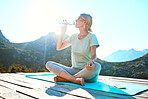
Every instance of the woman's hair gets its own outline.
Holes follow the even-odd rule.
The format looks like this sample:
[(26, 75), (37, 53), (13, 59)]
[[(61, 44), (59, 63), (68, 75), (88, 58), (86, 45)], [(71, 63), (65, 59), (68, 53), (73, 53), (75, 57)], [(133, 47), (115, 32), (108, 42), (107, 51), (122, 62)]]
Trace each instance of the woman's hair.
[(92, 16), (88, 14), (86, 14), (84, 13), (79, 15), (85, 20), (87, 20), (87, 28), (88, 32), (92, 32), (91, 26), (92, 24)]

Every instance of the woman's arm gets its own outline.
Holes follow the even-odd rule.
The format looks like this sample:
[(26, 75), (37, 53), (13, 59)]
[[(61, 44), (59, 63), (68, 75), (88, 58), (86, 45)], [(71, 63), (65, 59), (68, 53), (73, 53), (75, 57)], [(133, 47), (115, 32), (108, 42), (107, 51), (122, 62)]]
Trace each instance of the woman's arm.
[(87, 70), (93, 69), (94, 68), (94, 64), (93, 63), (95, 62), (96, 58), (96, 45), (92, 46), (91, 47), (91, 58), (88, 62), (86, 66), (85, 66)]
[(93, 64), (96, 60), (96, 45), (92, 46), (91, 47), (91, 57), (90, 61), (93, 61)]
[(90, 66), (95, 62), (96, 58), (96, 45), (92, 46), (91, 47), (91, 58), (88, 63), (87, 65)]
[(60, 37), (59, 37), (57, 45), (56, 50), (61, 50), (66, 48), (70, 46), (70, 44), (65, 41), (63, 43), (63, 40), (64, 34), (61, 33)]
[(65, 41), (63, 43), (63, 40), (65, 33), (67, 29), (67, 21), (63, 21), (62, 25), (61, 26), (61, 33), (59, 38), (57, 44), (56, 50), (61, 50), (66, 48), (70, 46), (70, 44)]

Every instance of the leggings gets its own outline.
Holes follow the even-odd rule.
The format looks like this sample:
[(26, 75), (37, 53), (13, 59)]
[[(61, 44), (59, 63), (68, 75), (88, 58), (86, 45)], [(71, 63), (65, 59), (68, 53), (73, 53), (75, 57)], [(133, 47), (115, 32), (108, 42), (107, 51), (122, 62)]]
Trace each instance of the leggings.
[(101, 65), (99, 63), (95, 62), (94, 63), (95, 66), (94, 69), (90, 70), (85, 69), (87, 68), (81, 69), (77, 69), (72, 67), (68, 67), (58, 63), (52, 61), (48, 61), (46, 64), (46, 68), (51, 72), (56, 75), (59, 76), (62, 71), (65, 70), (66, 71), (73, 76), (74, 75), (78, 73), (79, 73), (81, 78), (84, 78), (85, 82), (96, 82), (98, 78), (98, 76), (101, 70)]

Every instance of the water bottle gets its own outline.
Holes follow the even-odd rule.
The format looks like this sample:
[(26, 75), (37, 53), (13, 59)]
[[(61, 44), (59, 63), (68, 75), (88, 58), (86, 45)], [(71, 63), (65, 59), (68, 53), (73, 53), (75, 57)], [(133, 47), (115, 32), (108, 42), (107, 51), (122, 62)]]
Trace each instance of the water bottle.
[(66, 21), (68, 22), (65, 22), (65, 23), (61, 21), (59, 24), (61, 25), (66, 23), (68, 26), (70, 26), (75, 25), (75, 21), (70, 21), (68, 20), (69, 21), (65, 20), (64, 20), (62, 21)]

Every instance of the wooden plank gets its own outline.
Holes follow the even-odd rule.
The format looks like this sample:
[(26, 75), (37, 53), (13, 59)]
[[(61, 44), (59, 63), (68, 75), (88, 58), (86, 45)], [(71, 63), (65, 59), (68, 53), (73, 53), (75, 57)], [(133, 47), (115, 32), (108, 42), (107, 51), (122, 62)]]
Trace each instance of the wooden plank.
[(127, 83), (137, 84), (144, 85), (148, 85), (148, 80), (144, 79), (128, 78), (123, 77), (119, 77), (107, 76), (106, 76), (99, 76), (99, 80), (104, 80), (109, 81), (107, 80), (112, 81), (117, 81)]
[[(47, 90), (51, 92), (52, 91), (56, 91), (56, 93), (53, 94), (57, 94), (58, 91), (58, 93), (61, 92), (63, 93), (61, 94), (65, 94), (62, 96), (67, 97), (69, 96), (69, 98), (71, 94), (71, 98), (73, 96), (75, 96), (76, 99), (76, 97), (83, 98), (88, 98), (86, 97), (80, 96), (67, 93), (62, 91), (57, 90), (53, 90), (57, 88), (51, 88), (49, 87), (53, 87), (57, 85), (54, 83), (45, 82), (33, 79), (27, 78), (24, 79), (22, 76), (21, 78), (23, 78), (22, 80), (28, 79), (28, 81), (31, 80), (33, 80), (32, 84), (30, 85), (34, 85), (33, 86), (36, 90), (40, 90), (40, 92), (42, 88), (42, 91), (45, 87), (46, 85), (46, 90), (49, 89)], [(1, 80), (2, 78), (1, 76), (0, 81), (3, 81), (9, 83), (14, 84), (15, 81), (15, 85), (20, 86), (24, 85), (22, 86), (26, 85), (24, 83), (23, 85), (24, 81), (18, 82), (18, 80), (16, 82), (13, 78), (12, 80), (13, 76), (15, 78), (19, 79), (18, 76), (18, 74), (16, 77), (13, 75), (9, 76), (11, 75), (6, 76), (5, 74), (5, 78), (4, 76), (3, 80)], [(33, 82), (38, 82), (36, 84), (34, 83)], [(11, 79), (8, 78), (11, 77)], [(68, 95), (65, 95), (66, 93)], [(26, 88), (28, 88), (27, 86)], [(35, 85), (37, 86), (34, 86)]]
[[(119, 81), (120, 82), (131, 83), (144, 85), (148, 85), (148, 80), (144, 79), (128, 78), (124, 77), (107, 76), (99, 75), (99, 76), (98, 80), (102, 80), (105, 81), (103, 80), (109, 81), (107, 80), (112, 81)], [(18, 75), (38, 75), (45, 74), (49, 74), (49, 72), (41, 72), (39, 73), (18, 73)]]
[(28, 96), (17, 93), (16, 91), (12, 89), (7, 87), (8, 86), (1, 86), (0, 84), (0, 95), (2, 99), (33, 99), (29, 97)]
[[(103, 78), (105, 78), (104, 76)], [(109, 80), (108, 78), (107, 80)], [(106, 78), (107, 78), (107, 77), (106, 76)], [(119, 76), (119, 78), (120, 78), (120, 77)], [(122, 77), (121, 78), (122, 80)], [(102, 93), (101, 92), (101, 94), (102, 94)], [(105, 94), (106, 94), (106, 93), (105, 92)]]
[[(37, 88), (45, 88), (46, 87), (46, 88), (50, 88), (51, 90), (54, 90), (54, 89), (59, 89), (60, 87), (64, 85), (58, 85), (59, 87), (58, 88), (56, 88), (57, 87), (57, 84), (54, 83), (44, 82), (44, 81), (36, 80), (37, 79), (23, 78), (23, 77), (21, 77), (19, 78), (18, 75), (15, 76), (14, 75), (11, 75), (12, 77), (11, 77), (11, 82), (14, 82), (18, 84), (19, 83), (19, 86), (20, 84), (29, 86), (34, 85), (32, 87), (37, 89)], [(6, 74), (4, 78), (5, 78), (5, 80), (9, 80), (10, 81), (10, 79), (6, 77)], [(17, 82), (20, 81), (20, 78), (22, 78), (22, 81), (21, 82)], [(25, 84), (25, 81), (28, 81), (29, 83)], [(17, 80), (14, 79), (17, 78)], [(64, 93), (67, 93), (64, 91)], [(10, 77), (10, 75), (8, 77)], [(12, 78), (14, 78), (13, 80)], [(25, 81), (23, 81), (24, 79)], [(53, 89), (52, 87), (54, 87)], [(63, 92), (62, 90), (61, 92)], [(31, 84), (31, 85), (28, 84)], [(56, 90), (59, 91), (59, 90)], [(86, 92), (85, 95), (86, 95)], [(27, 80), (26, 80), (27, 79)], [(30, 81), (31, 81), (31, 82)], [(71, 93), (70, 93), (71, 94)], [(77, 95), (78, 96), (78, 95)], [(91, 96), (91, 95), (90, 95)], [(82, 96), (83, 97), (83, 96)], [(89, 96), (88, 97), (89, 97)], [(86, 97), (85, 98), (86, 98)], [(92, 97), (91, 98), (92, 98)]]
[[(6, 86), (12, 89), (18, 93), (29, 97), (32, 98), (36, 98), (36, 99), (41, 97), (42, 95), (41, 94), (43, 93), (38, 94), (40, 93), (32, 89), (23, 88), (16, 85), (10, 84), (6, 82), (0, 81), (1, 84)], [(13, 95), (12, 93), (11, 95)], [(43, 95), (45, 96), (47, 95)], [(45, 99), (46, 98), (47, 98), (46, 96)], [(48, 97), (48, 98), (49, 98), (50, 97)]]
[[(31, 89), (23, 88), (19, 86), (7, 83), (7, 82), (0, 81), (1, 84), (7, 86), (12, 89), (16, 91), (17, 93), (28, 96), (29, 97), (37, 99), (44, 98), (42, 99), (53, 98), (58, 98), (55, 96), (50, 96), (44, 92), (40, 89), (41, 90), (37, 89), (39, 90)], [(65, 97), (73, 98), (77, 98), (75, 96), (68, 95), (66, 96)], [(56, 93), (58, 92), (53, 92), (51, 89), (52, 93)], [(13, 95), (11, 92), (10, 95)], [(63, 93), (62, 93), (62, 94), (66, 95)], [(18, 99), (20, 99), (19, 97)]]
[[(138, 98), (141, 97), (141, 98), (144, 98), (145, 97), (145, 98), (148, 98), (148, 91), (143, 92), (137, 95), (137, 96), (124, 96), (124, 95), (112, 94), (112, 93), (107, 93), (107, 95), (106, 95), (106, 93), (103, 92), (100, 92), (100, 91), (96, 91), (97, 94), (93, 96), (97, 96), (98, 99), (98, 93), (100, 93), (99, 98), (101, 95), (105, 95), (105, 96), (111, 96), (111, 97), (122, 97), (122, 98), (129, 98), (129, 97), (131, 98), (131, 97), (138, 97)], [(115, 82), (123, 82), (124, 79), (124, 84), (126, 82), (126, 83), (138, 84), (136, 82), (137, 80), (142, 82), (146, 82), (146, 84), (145, 83), (140, 83), (141, 85), (146, 85), (148, 81), (148, 80), (135, 79), (136, 80), (135, 82), (131, 82), (131, 80), (133, 81), (134, 79), (132, 78), (132, 79), (131, 78), (123, 78), (123, 77), (113, 77), (113, 78), (116, 78), (116, 79), (112, 79), (112, 77), (111, 77), (112, 81), (115, 81)], [(106, 81), (110, 81), (110, 79), (109, 76), (101, 76), (103, 79), (100, 80), (104, 80), (105, 77)], [(90, 90), (88, 89), (88, 90), (87, 89), (84, 89), (84, 90), (87, 90), (87, 92), (89, 92), (91, 95), (94, 94), (94, 90)], [(129, 79), (131, 79), (130, 82)], [(60, 90), (60, 88), (57, 89)], [(118, 80), (117, 78), (119, 78)], [(122, 80), (119, 80), (122, 79)], [(61, 90), (64, 91), (64, 90)], [(63, 89), (65, 89), (63, 88)], [(138, 83), (139, 84), (139, 83)], [(78, 91), (79, 92), (79, 91)], [(75, 93), (74, 94), (75, 94)]]
[[(59, 97), (61, 96), (62, 98), (64, 97), (68, 97), (69, 94), (69, 97), (74, 96), (81, 98), (85, 98), (83, 97), (90, 98), (147, 98), (148, 95), (147, 92), (145, 92), (135, 96), (128, 96), (116, 94), (108, 93), (94, 90), (88, 89), (84, 89), (72, 86), (64, 85), (59, 85), (52, 83), (39, 80), (32, 79), (28, 78), (25, 77), (26, 73), (21, 73), (17, 74), (6, 74), (0, 75), (0, 78), (2, 78), (6, 80), (7, 79), (9, 81), (14, 82), (18, 84), (28, 86), (32, 86), (34, 89), (42, 91), (47, 92), (48, 95), (53, 95), (50, 93), (58, 94), (56, 93), (60, 92), (58, 93), (62, 95), (56, 96)], [(101, 76), (100, 75), (99, 80), (106, 80), (119, 81), (123, 82), (121, 81), (126, 81), (126, 78), (125, 78), (119, 77), (119, 80), (117, 76), (116, 79), (106, 76)], [(39, 74), (45, 74), (43, 73), (35, 73), (36, 75)], [(60, 93), (64, 93), (67, 95), (65, 95)], [(133, 78), (132, 80), (134, 80)]]
[[(36, 90), (37, 89), (32, 89), (30, 90), (22, 88), (16, 88), (16, 86), (7, 84), (4, 82), (4, 83), (0, 81), (1, 84), (5, 84), (5, 85), (10, 87), (14, 89), (13, 90), (16, 90), (17, 93), (27, 96), (31, 98), (38, 99), (46, 99), (50, 98), (51, 99), (51, 98), (55, 99), (61, 97), (62, 98), (73, 99), (78, 98), (76, 99), (80, 99), (84, 97), (79, 97), (68, 94), (62, 92), (62, 93), (58, 91), (53, 90), (49, 90), (48, 88), (48, 92), (50, 92), (50, 95), (49, 95), (46, 93), (45, 92), (46, 89), (44, 88)], [(9, 96), (13, 95), (13, 93), (11, 92)], [(19, 98), (13, 98), (16, 99), (23, 99), (21, 98), (17, 97)], [(53, 95), (55, 94), (59, 94), (57, 96)], [(6, 91), (6, 95), (8, 92), (9, 91)], [(27, 98), (22, 98), (25, 99), (29, 99)], [(11, 90), (9, 90), (11, 91), (13, 91)]]
[[(75, 95), (77, 94), (77, 95), (80, 95), (81, 92), (82, 92), (82, 90), (78, 90), (83, 88), (80, 88), (78, 89), (79, 88), (71, 87), (71, 86), (67, 86), (66, 84), (65, 86), (60, 86), (59, 88), (57, 87), (55, 89), (58, 89), (59, 91), (67, 92), (67, 93), (71, 93)], [(101, 91), (96, 91), (96, 95), (94, 95), (94, 97), (97, 96), (97, 98), (101, 97), (102, 98), (102, 97), (118, 97), (118, 98), (120, 97), (120, 98), (122, 97), (122, 98), (128, 98), (133, 96), (124, 96), (124, 95), (112, 94), (112, 93), (107, 93), (107, 96), (105, 92), (101, 92)], [(83, 95), (86, 96), (87, 95), (86, 92), (88, 93), (89, 92), (89, 95), (88, 95), (90, 97), (89, 95), (91, 95), (92, 98), (92, 95), (94, 93), (94, 90), (90, 90), (90, 89), (83, 89), (83, 93), (85, 93), (86, 95)], [(73, 89), (77, 90), (77, 93), (76, 93), (76, 91), (66, 91), (66, 88), (70, 90), (70, 88)], [(82, 94), (81, 95), (83, 96)], [(98, 95), (98, 94), (100, 94)], [(86, 90), (87, 90), (87, 91)], [(77, 93), (78, 93), (78, 94)], [(103, 96), (104, 95), (104, 96)]]
[[(118, 82), (126, 83), (135, 84), (148, 86), (148, 80), (144, 79), (140, 79), (130, 78), (119, 77), (107, 76), (101, 76), (100, 75), (99, 80), (103, 80), (102, 79), (105, 81)], [(147, 99), (148, 97), (148, 90), (145, 91), (137, 94), (137, 95), (131, 97), (138, 98), (146, 98)]]
[[(61, 86), (58, 85), (54, 86), (45, 87), (48, 88), (56, 90), (57, 88), (57, 91), (65, 92), (66, 93), (75, 95), (85, 97), (87, 96), (89, 98), (95, 98), (90, 94), (92, 94), (94, 90), (90, 90), (89, 93), (85, 90), (87, 89), (83, 89), (78, 87), (66, 85), (59, 85)], [(109, 97), (116, 96), (114, 95), (116, 94), (109, 93), (107, 96), (106, 93), (105, 92), (97, 91), (97, 94), (101, 95), (98, 97), (102, 98), (106, 98), (108, 96)], [(116, 95), (117, 97), (124, 97), (121, 95)], [(40, 82), (39, 80), (38, 82)], [(88, 88), (87, 90), (89, 90)]]
[[(82, 98), (84, 97), (80, 97), (69, 94), (62, 92), (61, 94), (61, 92), (49, 89), (47, 90), (50, 91), (53, 95), (53, 96), (51, 96), (46, 93), (45, 94), (45, 90), (48, 88), (40, 88), (36, 89), (26, 86), (23, 85), (23, 87), (20, 83), (12, 82), (12, 80), (11, 78), (8, 82), (6, 79), (8, 78), (5, 76), (5, 79), (1, 80), (3, 79), (0, 79), (0, 83), (7, 86), (11, 87), (11, 88), (16, 90), (17, 93), (18, 91), (18, 93), (26, 95), (33, 98), (44, 98), (42, 99), (51, 98), (56, 98), (60, 97), (64, 98), (62, 97), (66, 98), (64, 97), (72, 99), (78, 98)], [(58, 94), (58, 96), (54, 96), (55, 95), (53, 94)], [(10, 77), (10, 76), (11, 75), (7, 76)], [(41, 82), (40, 85), (42, 85)]]
[[(66, 92), (69, 91), (68, 89), (67, 91), (60, 90), (58, 89), (61, 89), (61, 86), (63, 86), (62, 89), (63, 87), (64, 89), (65, 90), (65, 88), (65, 87), (62, 85), (58, 85), (58, 87), (56, 84), (42, 81), (28, 78), (19, 77), (17, 76), (19, 75), (5, 75), (5, 77), (3, 77), (3, 79), (8, 80), (12, 82), (12, 81), (15, 82), (19, 83), (20, 86), (20, 82), (23, 86), (24, 85), (26, 84), (22, 84), (26, 81), (34, 80), (32, 82), (32, 84), (29, 82), (29, 84), (33, 85), (39, 86), (37, 87), (40, 88), (44, 89), (43, 88), (43, 85), (45, 88), (45, 85), (47, 90), (52, 90), (57, 89), (59, 90), (56, 90), (57, 91), (58, 91), (69, 94), (75, 96), (80, 97), (84, 97), (85, 95), (85, 98), (93, 98), (92, 96), (85, 91), (85, 93), (83, 92), (85, 94), (81, 95), (69, 93)], [(25, 80), (25, 81), (18, 82), (18, 80), (21, 78), (23, 80)], [(17, 81), (15, 81), (15, 77), (17, 80)], [(71, 85), (71, 89), (74, 89), (72, 87)], [(36, 87), (33, 88), (38, 88)], [(29, 79), (27, 80), (25, 79)], [(87, 97), (86, 96), (87, 94)]]
[[(140, 84), (140, 85), (146, 85), (147, 86), (148, 83), (148, 80), (145, 80), (146, 79), (124, 78), (124, 77), (103, 76), (101, 75), (99, 76), (99, 80), (101, 80), (101, 81), (114, 81), (114, 82), (123, 82), (124, 83)], [(138, 97), (146, 97), (146, 98), (148, 97), (147, 93), (148, 94), (148, 91), (146, 91), (139, 94), (138, 94)], [(108, 95), (110, 95), (110, 96), (114, 96), (114, 94), (110, 94), (108, 93)], [(121, 97), (121, 95), (115, 95)], [(100, 92), (101, 94), (104, 94)], [(134, 97), (136, 97), (135, 95)], [(41, 73), (40, 73), (41, 74)], [(106, 93), (105, 93), (106, 94)], [(122, 95), (123, 96), (123, 95)]]

